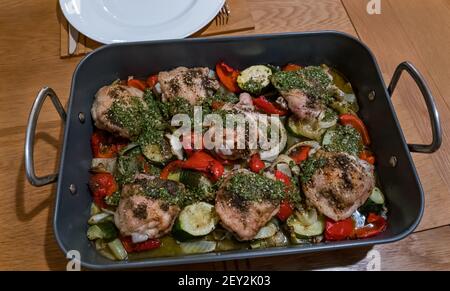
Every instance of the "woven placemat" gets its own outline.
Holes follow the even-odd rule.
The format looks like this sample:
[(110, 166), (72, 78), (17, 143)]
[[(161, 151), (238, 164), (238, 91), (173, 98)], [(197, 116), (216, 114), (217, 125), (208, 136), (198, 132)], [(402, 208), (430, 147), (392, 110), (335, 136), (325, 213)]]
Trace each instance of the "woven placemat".
[[(246, 0), (227, 0), (231, 13), (228, 20), (228, 23), (223, 25), (217, 25), (215, 20), (211, 21), (207, 26), (192, 36), (193, 37), (201, 37), (219, 35), (241, 31), (251, 30), (255, 28), (254, 22), (252, 17)], [(60, 20), (60, 54), (61, 58), (84, 55), (103, 45), (87, 37), (80, 33), (79, 36), (77, 47), (74, 54), (70, 55), (69, 52), (69, 44), (68, 23), (62, 14)]]

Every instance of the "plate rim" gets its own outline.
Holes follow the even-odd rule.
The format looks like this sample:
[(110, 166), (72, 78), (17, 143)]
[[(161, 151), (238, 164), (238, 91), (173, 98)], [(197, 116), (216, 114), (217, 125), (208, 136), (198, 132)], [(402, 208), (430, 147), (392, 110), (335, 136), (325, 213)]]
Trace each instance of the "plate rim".
[(204, 20), (187, 32), (174, 37), (173, 36), (169, 37), (155, 38), (145, 38), (134, 40), (113, 40), (101, 37), (97, 34), (93, 34), (80, 28), (80, 26), (74, 21), (70, 21), (73, 20), (72, 16), (70, 16), (64, 7), (66, 3), (73, 0), (59, 0), (59, 6), (62, 13), (68, 23), (85, 36), (95, 41), (105, 45), (117, 43), (139, 42), (146, 41), (156, 41), (160, 40), (181, 39), (185, 38), (192, 35), (197, 32), (203, 28), (214, 19), (224, 5), (226, 0), (206, 1), (210, 3), (217, 2), (217, 6), (213, 13), (207, 17), (205, 16)]

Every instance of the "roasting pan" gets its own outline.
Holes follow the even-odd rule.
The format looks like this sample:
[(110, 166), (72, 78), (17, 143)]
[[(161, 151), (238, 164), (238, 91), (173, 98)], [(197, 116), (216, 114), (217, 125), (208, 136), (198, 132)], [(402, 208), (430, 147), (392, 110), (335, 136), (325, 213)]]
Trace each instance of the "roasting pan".
[[(424, 194), (410, 152), (433, 153), (441, 146), (441, 131), (438, 113), (432, 96), (421, 74), (408, 62), (400, 64), (395, 72), (390, 85), (386, 87), (374, 56), (366, 46), (357, 39), (344, 33), (329, 31), (278, 34), (235, 37), (184, 39), (107, 45), (91, 53), (82, 60), (74, 72), (67, 111), (67, 115), (53, 89), (45, 87), (38, 94), (31, 110), (26, 134), (25, 155), (26, 171), (29, 182), (37, 187), (58, 181), (53, 223), (55, 238), (65, 254), (72, 250), (79, 251), (82, 266), (94, 269), (114, 269), (195, 263), (325, 251), (393, 242), (404, 238), (416, 228), (422, 216), (424, 208)], [(303, 64), (326, 64), (339, 70), (348, 78), (353, 86), (361, 108), (360, 114), (367, 126), (373, 141), (372, 148), (377, 157), (377, 174), (389, 205), (388, 229), (379, 236), (370, 239), (273, 248), (261, 250), (244, 250), (196, 255), (145, 259), (138, 261), (110, 261), (99, 254), (87, 239), (86, 234), (91, 198), (88, 188), (89, 170), (91, 160), (90, 137), (93, 131), (90, 109), (96, 92), (99, 88), (119, 78), (123, 79), (130, 75), (141, 76), (179, 66), (207, 66), (212, 68), (218, 60), (224, 60), (233, 67), (242, 68), (258, 63), (285, 64), (289, 62)], [(428, 145), (407, 144), (392, 105), (391, 96), (403, 71), (408, 72), (416, 82), (424, 97), (431, 121), (433, 137), (432, 143)], [(39, 112), (46, 97), (50, 97), (65, 125), (64, 137), (58, 174), (41, 177), (35, 175), (33, 160), (34, 135)]]

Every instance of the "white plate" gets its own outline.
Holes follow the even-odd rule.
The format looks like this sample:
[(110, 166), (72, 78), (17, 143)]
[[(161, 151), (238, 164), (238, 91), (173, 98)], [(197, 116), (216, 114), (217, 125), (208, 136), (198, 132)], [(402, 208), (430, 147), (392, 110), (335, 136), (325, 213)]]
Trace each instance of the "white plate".
[(67, 20), (80, 32), (92, 39), (102, 43), (109, 43), (139, 41), (183, 38), (192, 34), (208, 24), (217, 15), (226, 0), (59, 0), (61, 8)]

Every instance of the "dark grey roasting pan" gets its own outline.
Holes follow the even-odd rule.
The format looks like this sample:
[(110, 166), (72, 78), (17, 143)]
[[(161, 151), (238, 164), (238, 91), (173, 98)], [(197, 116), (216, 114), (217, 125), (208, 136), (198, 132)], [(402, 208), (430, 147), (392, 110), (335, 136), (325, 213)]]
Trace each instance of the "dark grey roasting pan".
[[(81, 255), (81, 262), (84, 267), (95, 269), (116, 269), (194, 263), (324, 251), (394, 242), (407, 236), (416, 228), (422, 216), (424, 207), (424, 194), (410, 152), (432, 153), (438, 149), (441, 143), (441, 132), (438, 114), (431, 94), (419, 72), (408, 61), (399, 65), (389, 87), (385, 86), (380, 70), (373, 55), (367, 47), (357, 39), (339, 32), (321, 31), (322, 32), (278, 34), (234, 37), (173, 40), (107, 45), (91, 53), (82, 60), (74, 72), (67, 114), (51, 88), (44, 88), (38, 95), (32, 109), (27, 130), (25, 151), (27, 175), (31, 184), (39, 186), (58, 181), (54, 217), (54, 231), (56, 239), (63, 252), (78, 250)], [(145, 259), (140, 261), (110, 261), (99, 255), (86, 237), (87, 223), (91, 198), (87, 185), (90, 162), (92, 157), (89, 142), (93, 129), (90, 111), (94, 95), (99, 88), (119, 78), (125, 78), (130, 75), (141, 76), (179, 66), (207, 66), (212, 68), (218, 60), (224, 60), (233, 67), (242, 68), (253, 64), (268, 63), (281, 65), (290, 62), (302, 64), (326, 64), (336, 68), (347, 76), (354, 88), (361, 107), (361, 115), (370, 132), (378, 162), (377, 173), (389, 204), (389, 224), (385, 233), (370, 239), (275, 248), (260, 250), (245, 250), (185, 256)], [(407, 145), (390, 99), (403, 70), (411, 74), (424, 96), (431, 120), (434, 141), (429, 145)], [(36, 122), (43, 103), (48, 95), (65, 123), (65, 131), (60, 162), (59, 173), (45, 177), (36, 177), (33, 165), (33, 146)]]

